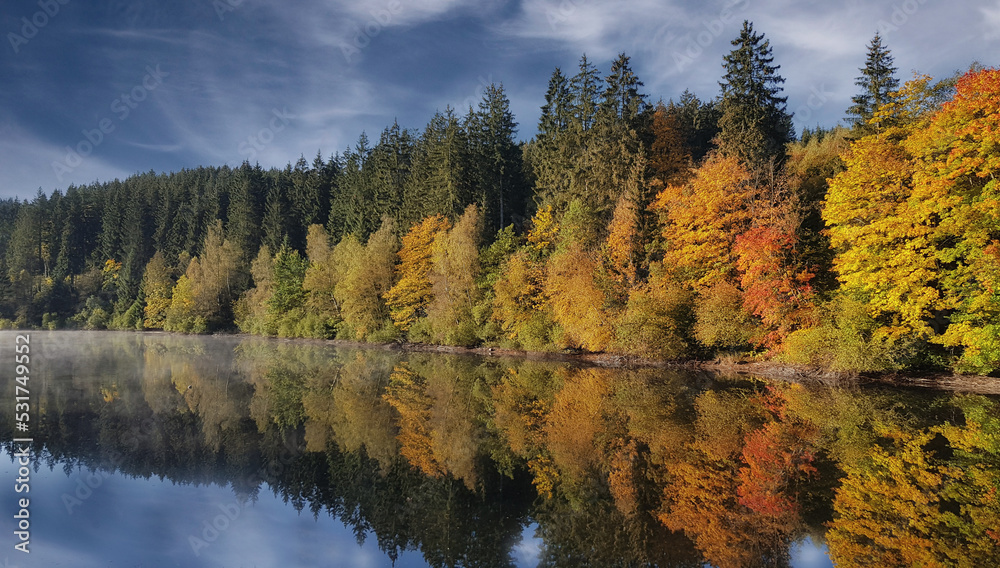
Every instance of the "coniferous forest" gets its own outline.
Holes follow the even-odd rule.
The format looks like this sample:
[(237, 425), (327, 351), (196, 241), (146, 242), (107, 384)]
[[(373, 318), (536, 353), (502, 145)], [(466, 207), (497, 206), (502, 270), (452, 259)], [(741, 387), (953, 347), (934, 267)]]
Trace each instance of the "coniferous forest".
[(1000, 71), (977, 66), (950, 78), (898, 77), (889, 48), (875, 35), (855, 79), (856, 91), (844, 126), (794, 131), (782, 87), (784, 80), (765, 37), (747, 21), (721, 66), (720, 92), (705, 99), (687, 91), (677, 100), (654, 102), (622, 53), (604, 74), (584, 56), (573, 69), (552, 71), (535, 136), (522, 143), (502, 85), (489, 86), (477, 108), (438, 111), (421, 131), (390, 125), (375, 140), (362, 133), (353, 148), (269, 170), (244, 162), (240, 167), (204, 167), (167, 174), (148, 173), (0, 203), (0, 315), (3, 326), (98, 329), (151, 329), (195, 333), (237, 330), (258, 335), (620, 353), (661, 359), (764, 358), (854, 372), (926, 369), (992, 374), (1000, 365)]

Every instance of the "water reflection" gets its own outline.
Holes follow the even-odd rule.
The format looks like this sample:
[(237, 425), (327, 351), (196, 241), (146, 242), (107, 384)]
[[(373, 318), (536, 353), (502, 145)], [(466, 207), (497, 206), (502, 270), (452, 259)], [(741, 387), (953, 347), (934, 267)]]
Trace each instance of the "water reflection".
[[(102, 552), (104, 561), (133, 562), (127, 548), (69, 538), (75, 527), (128, 535), (145, 550), (169, 550), (159, 566), (240, 565), (245, 542), (284, 560), (274, 564), (262, 553), (257, 565), (342, 565), (335, 554), (379, 555), (373, 565), (490, 566), (830, 566), (984, 566), (1000, 564), (1000, 418), (996, 399), (981, 396), (815, 387), (658, 370), (607, 370), (526, 361), (334, 348), (325, 345), (227, 337), (197, 338), (149, 334), (33, 333), (32, 391), (35, 450), (43, 467), (34, 490), (47, 512), (35, 524), (40, 535), (53, 526), (47, 546)], [(105, 481), (83, 500), (74, 492), (87, 470)], [(225, 548), (203, 534), (206, 521), (225, 525)], [(7, 441), (14, 437), (11, 408), (2, 407), (0, 429)], [(93, 511), (126, 511), (131, 514), (101, 514), (95, 526)], [(13, 345), (12, 336), (0, 334), (2, 346)]]

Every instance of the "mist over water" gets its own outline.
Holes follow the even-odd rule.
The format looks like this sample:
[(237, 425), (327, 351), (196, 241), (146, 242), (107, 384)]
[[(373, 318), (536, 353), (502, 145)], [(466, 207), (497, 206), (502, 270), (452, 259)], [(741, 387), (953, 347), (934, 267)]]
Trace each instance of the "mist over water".
[[(226, 336), (180, 336), (160, 333), (34, 332), (30, 333), (31, 539), (31, 555), (5, 551), (11, 566), (101, 565), (182, 566), (564, 566), (798, 566), (859, 565), (863, 558), (877, 558), (883, 567), (951, 557), (975, 565), (996, 565), (1000, 422), (997, 399), (979, 395), (806, 386), (665, 370), (611, 370), (523, 360), (342, 348), (323, 343)], [(0, 461), (3, 535), (14, 532), (16, 454), (15, 381), (6, 381), (0, 423), (7, 458)], [(0, 332), (2, 360), (12, 361), (16, 332)], [(881, 526), (884, 535), (875, 543), (865, 534), (870, 526)]]

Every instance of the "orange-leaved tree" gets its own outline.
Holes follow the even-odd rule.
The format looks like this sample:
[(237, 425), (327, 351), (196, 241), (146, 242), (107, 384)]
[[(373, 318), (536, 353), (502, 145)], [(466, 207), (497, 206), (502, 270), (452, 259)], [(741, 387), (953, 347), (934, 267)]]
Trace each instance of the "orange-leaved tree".
[(750, 228), (754, 218), (753, 206), (755, 194), (750, 171), (734, 158), (712, 153), (686, 185), (668, 185), (658, 195), (652, 207), (660, 213), (665, 250), (663, 264), (675, 278), (701, 286), (708, 285), (735, 274), (735, 255), (733, 248), (737, 236)]

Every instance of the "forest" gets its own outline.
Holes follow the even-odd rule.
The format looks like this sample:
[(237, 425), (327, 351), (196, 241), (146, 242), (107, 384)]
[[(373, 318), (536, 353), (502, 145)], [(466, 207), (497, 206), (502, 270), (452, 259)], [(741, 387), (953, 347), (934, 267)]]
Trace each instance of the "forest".
[(553, 70), (534, 137), (523, 142), (502, 85), (487, 87), (478, 108), (439, 110), (419, 132), (391, 124), (373, 142), (363, 132), (355, 145), (334, 155), (265, 170), (258, 165), (203, 167), (168, 174), (146, 173), (0, 204), (0, 327), (156, 330), (194, 333), (233, 331), (272, 336), (498, 347), (538, 351), (607, 352), (657, 359), (770, 359), (852, 373), (925, 369), (989, 375), (1000, 370), (1000, 71), (973, 64), (968, 72), (937, 80), (921, 74), (902, 82), (880, 35), (869, 42), (845, 126), (795, 131), (769, 41), (746, 21), (723, 61), (719, 95), (704, 100), (687, 90), (677, 101), (651, 102), (625, 53), (616, 58), (605, 76), (583, 55), (574, 71)]

